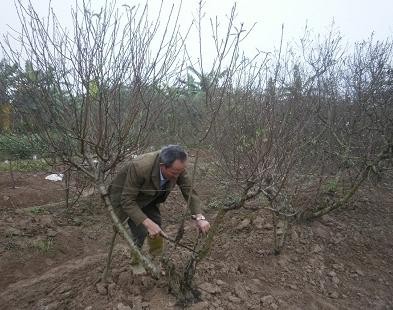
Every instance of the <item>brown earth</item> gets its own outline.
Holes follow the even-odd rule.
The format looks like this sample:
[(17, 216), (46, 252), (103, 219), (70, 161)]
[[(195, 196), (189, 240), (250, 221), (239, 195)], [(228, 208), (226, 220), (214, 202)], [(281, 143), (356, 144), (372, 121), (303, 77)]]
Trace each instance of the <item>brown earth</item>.
[[(393, 192), (380, 190), (376, 195), (366, 194), (346, 211), (328, 216), (312, 223), (293, 227), (289, 234), (285, 249), (279, 257), (272, 255), (272, 229), (269, 213), (265, 210), (241, 210), (228, 214), (225, 223), (216, 239), (211, 255), (198, 268), (196, 282), (202, 294), (202, 301), (193, 305), (189, 309), (393, 309), (393, 219), (392, 214)], [(100, 203), (93, 199), (85, 199), (78, 205), (68, 209), (61, 204), (46, 204), (62, 200), (65, 185), (43, 180), (45, 174), (17, 173), (17, 188), (12, 190), (9, 174), (0, 173), (0, 309), (176, 309), (174, 297), (169, 294), (164, 280), (155, 281), (147, 276), (133, 276), (129, 264), (130, 258), (123, 241), (116, 244), (111, 280), (107, 294), (97, 292), (96, 283), (102, 271), (112, 232), (110, 222)], [(184, 211), (179, 204), (182, 200), (175, 192), (162, 207), (165, 232), (175, 234), (179, 213)], [(185, 241), (195, 239), (192, 223), (188, 223)], [(206, 202), (210, 188), (200, 188), (202, 197)], [(177, 248), (174, 257), (187, 255)], [(209, 211), (207, 217), (214, 218), (214, 211)]]
[(64, 199), (64, 184), (61, 182), (53, 182), (44, 179), (49, 173), (40, 172), (34, 173), (28, 173), (14, 172), (15, 184), (15, 189), (12, 188), (12, 181), (10, 173), (0, 172), (0, 206), (3, 208), (21, 208), (37, 206), (50, 202), (60, 201)]

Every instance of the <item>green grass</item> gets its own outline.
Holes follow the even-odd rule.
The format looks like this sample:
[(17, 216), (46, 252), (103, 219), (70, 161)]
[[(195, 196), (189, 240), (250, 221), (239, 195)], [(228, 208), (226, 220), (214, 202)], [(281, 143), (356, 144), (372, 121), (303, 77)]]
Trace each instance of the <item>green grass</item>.
[(46, 213), (46, 210), (40, 207), (35, 207), (31, 209), (30, 208), (30, 213), (34, 214), (35, 215)]
[[(52, 169), (51, 168), (44, 160), (40, 159), (41, 160), (20, 160), (12, 161), (12, 168), (14, 172), (34, 172), (45, 171), (49, 171)], [(9, 163), (4, 162), (6, 161), (1, 161), (0, 164), (0, 172), (9, 172), (10, 167)]]
[(52, 250), (54, 246), (54, 243), (53, 238), (48, 238), (44, 240), (39, 240), (35, 242), (34, 241), (33, 247), (40, 251), (41, 252), (45, 254)]
[(325, 191), (328, 192), (335, 193), (337, 191), (338, 187), (338, 183), (337, 179), (331, 179), (327, 181), (325, 185)]

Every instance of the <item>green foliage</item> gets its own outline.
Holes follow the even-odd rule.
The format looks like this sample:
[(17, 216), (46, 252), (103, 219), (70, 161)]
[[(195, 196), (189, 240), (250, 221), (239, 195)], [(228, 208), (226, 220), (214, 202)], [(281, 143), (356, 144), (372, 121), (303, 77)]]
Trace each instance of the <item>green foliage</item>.
[[(189, 91), (193, 93), (200, 91), (205, 92), (212, 87), (217, 87), (222, 79), (228, 74), (227, 70), (221, 71), (223, 72), (218, 72), (213, 70), (208, 73), (201, 74), (203, 72), (198, 72), (194, 67), (188, 66), (187, 80), (186, 84)], [(196, 79), (193, 77), (196, 76)]]
[[(12, 167), (13, 171), (24, 172), (34, 172), (45, 171), (49, 171), (51, 167), (48, 164), (45, 160), (39, 159), (41, 160), (20, 160), (12, 161)], [(0, 161), (0, 172), (9, 172), (10, 167), (8, 163), (2, 161), (1, 163)]]
[(43, 155), (44, 151), (44, 147), (38, 138), (32, 135), (9, 135), (0, 135), (0, 159), (4, 160), (6, 159), (10, 160), (27, 159), (32, 159), (33, 155)]
[(17, 65), (15, 64), (10, 64), (7, 60), (4, 59), (0, 60), (0, 104), (9, 103), (12, 97), (12, 89), (15, 84), (16, 75), (17, 71)]
[(337, 179), (330, 179), (330, 181), (329, 179), (325, 185), (325, 191), (328, 192), (335, 193), (337, 190), (338, 184)]
[(35, 207), (31, 209), (30, 208), (30, 213), (35, 214), (33, 215), (37, 215), (45, 213), (45, 209), (44, 209), (41, 207)]
[(238, 204), (241, 202), (241, 199), (238, 194), (237, 196), (235, 193), (230, 193), (232, 194), (228, 194), (227, 196), (223, 198), (219, 198), (212, 201), (208, 204), (208, 208), (214, 210), (219, 210), (224, 209), (224, 210), (228, 208)]

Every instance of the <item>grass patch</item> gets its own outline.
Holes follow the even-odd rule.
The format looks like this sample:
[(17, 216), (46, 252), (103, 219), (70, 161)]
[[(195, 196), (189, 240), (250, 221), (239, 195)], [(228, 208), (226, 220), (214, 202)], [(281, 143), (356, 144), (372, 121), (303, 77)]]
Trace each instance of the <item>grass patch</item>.
[[(12, 168), (14, 172), (32, 172), (49, 171), (51, 170), (51, 166), (47, 164), (48, 163), (44, 160), (40, 159), (41, 160), (20, 160), (12, 161)], [(10, 168), (10, 166), (8, 162), (3, 161), (1, 162), (0, 163), (0, 172), (9, 172)]]
[(33, 243), (33, 247), (45, 254), (49, 253), (54, 247), (54, 242), (53, 238), (46, 238), (48, 239), (40, 240), (39, 240)]
[(325, 191), (334, 193), (335, 192), (337, 191), (338, 184), (336, 183), (338, 183), (336, 179), (331, 179), (327, 181), (325, 185)]
[(46, 210), (44, 208), (40, 207), (33, 207), (33, 208), (29, 210), (31, 214), (36, 215), (42, 214), (46, 213)]

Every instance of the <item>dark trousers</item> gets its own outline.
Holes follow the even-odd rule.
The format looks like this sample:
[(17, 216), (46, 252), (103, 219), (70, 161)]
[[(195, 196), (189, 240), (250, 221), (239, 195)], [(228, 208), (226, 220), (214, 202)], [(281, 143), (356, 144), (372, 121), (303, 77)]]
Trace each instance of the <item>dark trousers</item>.
[[(148, 234), (147, 230), (142, 223), (140, 225), (136, 225), (131, 219), (129, 219), (128, 224), (132, 233), (133, 239), (136, 245), (141, 249), (143, 245), (146, 238)], [(141, 209), (144, 214), (154, 222), (161, 227), (161, 216), (159, 208), (159, 204), (151, 204), (146, 206)]]

